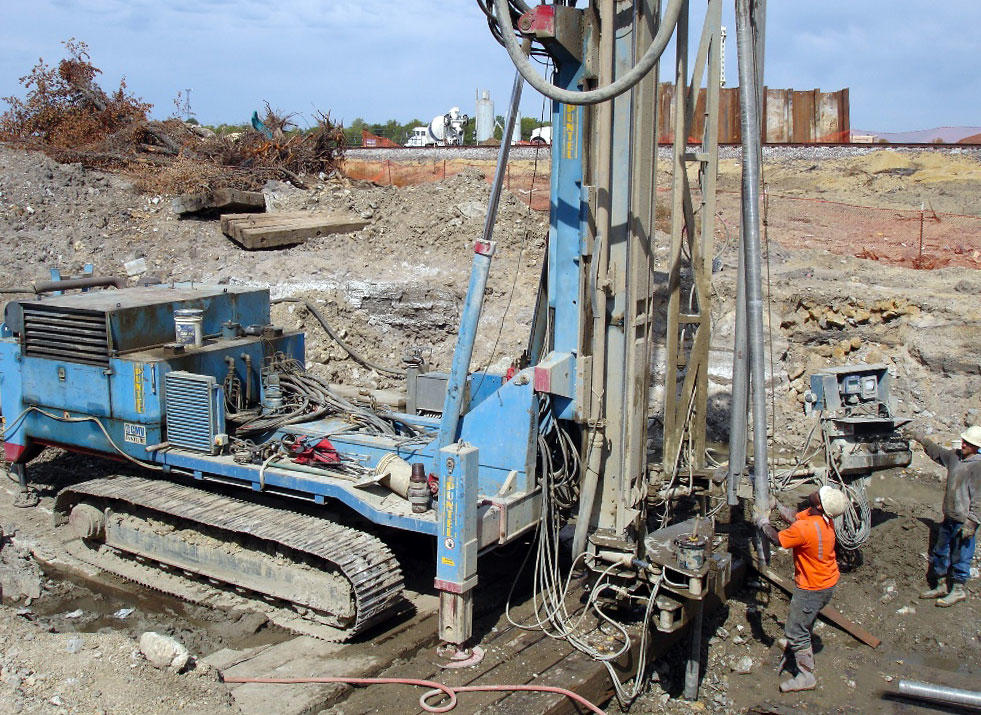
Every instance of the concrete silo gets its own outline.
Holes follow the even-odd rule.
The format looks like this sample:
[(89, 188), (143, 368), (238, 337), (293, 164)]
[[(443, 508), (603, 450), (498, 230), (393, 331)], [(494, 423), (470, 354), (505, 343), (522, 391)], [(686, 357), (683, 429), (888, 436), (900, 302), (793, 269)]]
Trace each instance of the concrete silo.
[(495, 125), (494, 104), (490, 97), (489, 90), (478, 91), (476, 102), (476, 141), (479, 143), (487, 140), (493, 138)]

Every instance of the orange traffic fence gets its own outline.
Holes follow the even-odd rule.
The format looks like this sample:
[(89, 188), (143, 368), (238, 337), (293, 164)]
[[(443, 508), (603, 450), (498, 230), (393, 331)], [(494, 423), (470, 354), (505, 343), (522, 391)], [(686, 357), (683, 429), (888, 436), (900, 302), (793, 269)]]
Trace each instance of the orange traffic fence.
[[(343, 174), (352, 179), (368, 181), (381, 186), (407, 186), (437, 182), (469, 170), (479, 172), (488, 184), (493, 181), (496, 170), (496, 162), (455, 159), (441, 159), (426, 161), (363, 160), (346, 158), (343, 165)], [(509, 163), (505, 170), (504, 188), (512, 193), (522, 202), (536, 210), (547, 211), (549, 207), (550, 179), (548, 154), (543, 152), (542, 157), (538, 162), (526, 161)]]

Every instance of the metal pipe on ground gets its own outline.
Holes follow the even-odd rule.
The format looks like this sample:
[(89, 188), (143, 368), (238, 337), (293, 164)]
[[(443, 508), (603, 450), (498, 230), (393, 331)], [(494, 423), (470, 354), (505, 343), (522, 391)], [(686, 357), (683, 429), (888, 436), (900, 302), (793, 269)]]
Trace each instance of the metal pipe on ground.
[(108, 276), (104, 277), (90, 277), (60, 280), (38, 281), (29, 286), (19, 287), (0, 287), (0, 293), (4, 294), (31, 293), (39, 294), (57, 291), (98, 287), (114, 287), (118, 289), (126, 287), (126, 279), (119, 277)]
[(981, 691), (974, 691), (903, 679), (898, 682), (898, 692), (904, 696), (941, 703), (966, 707), (981, 710)]
[[(736, 0), (737, 41), (739, 62), (742, 144), (742, 203), (745, 250), (747, 324), (754, 437), (754, 499), (758, 516), (768, 513), (769, 489), (764, 353), (762, 286), (759, 203), (760, 199), (760, 175), (761, 129), (758, 104), (756, 68), (750, 0)], [(761, 548), (758, 552), (760, 561), (766, 560)]]

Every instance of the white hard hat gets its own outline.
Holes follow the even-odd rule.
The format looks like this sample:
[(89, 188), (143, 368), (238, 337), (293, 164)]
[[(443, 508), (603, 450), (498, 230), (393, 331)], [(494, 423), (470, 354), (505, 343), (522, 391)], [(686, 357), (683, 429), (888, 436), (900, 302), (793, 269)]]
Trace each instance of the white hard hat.
[(961, 440), (981, 449), (981, 426), (977, 425), (972, 425), (965, 430), (960, 436)]
[(826, 515), (831, 518), (835, 518), (841, 515), (847, 510), (849, 503), (848, 497), (841, 491), (829, 486), (822, 486), (819, 490), (819, 498), (822, 507)]

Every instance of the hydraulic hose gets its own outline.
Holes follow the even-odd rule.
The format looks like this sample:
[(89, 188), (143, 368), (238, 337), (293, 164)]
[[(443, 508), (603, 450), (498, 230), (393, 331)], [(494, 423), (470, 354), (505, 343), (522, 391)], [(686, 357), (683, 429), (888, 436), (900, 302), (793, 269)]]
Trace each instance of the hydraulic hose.
[[(501, 27), (504, 45), (517, 70), (531, 86), (550, 99), (569, 105), (593, 105), (612, 99), (629, 90), (651, 71), (663, 53), (675, 30), (685, 0), (670, 0), (665, 10), (663, 19), (650, 45), (638, 63), (616, 81), (594, 90), (584, 91), (565, 90), (554, 86), (540, 75), (530, 61), (522, 52), (511, 21), (507, 0), (495, 0), (496, 16)], [(602, 30), (612, 32), (611, 27)]]
[(317, 320), (331, 338), (356, 362), (367, 368), (383, 373), (395, 376), (405, 376), (405, 371), (380, 365), (371, 361), (356, 351), (346, 343), (342, 339), (327, 321), (325, 317), (312, 301), (295, 298), (280, 298), (271, 301), (271, 304), (288, 303), (296, 303), (304, 305)]

